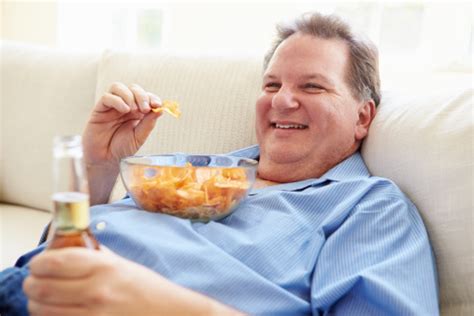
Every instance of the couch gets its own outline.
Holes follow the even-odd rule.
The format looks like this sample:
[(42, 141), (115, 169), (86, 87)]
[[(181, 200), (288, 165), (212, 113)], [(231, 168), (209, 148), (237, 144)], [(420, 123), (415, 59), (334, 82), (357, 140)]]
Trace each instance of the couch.
[[(195, 56), (154, 52), (134, 52), (108, 51), (101, 53), (78, 53), (35, 47), (4, 41), (1, 46), (0, 178), (0, 269), (12, 265), (17, 257), (35, 246), (42, 230), (51, 218), (51, 169), (53, 136), (60, 134), (80, 134), (95, 102), (112, 82), (136, 83), (166, 99), (175, 99), (180, 102), (183, 115), (179, 120), (164, 115), (139, 153), (189, 152), (194, 153), (222, 153), (255, 143), (254, 126), (254, 102), (259, 93), (262, 59), (250, 57)], [(474, 298), (473, 153), (473, 93), (471, 73), (435, 72), (399, 72), (394, 68), (382, 74), (383, 99), (367, 139), (362, 148), (362, 153), (371, 173), (393, 179), (418, 207), (427, 227), (438, 266), (440, 290), (440, 309), (443, 315), (474, 315)], [(118, 180), (110, 200), (120, 199), (125, 191)]]

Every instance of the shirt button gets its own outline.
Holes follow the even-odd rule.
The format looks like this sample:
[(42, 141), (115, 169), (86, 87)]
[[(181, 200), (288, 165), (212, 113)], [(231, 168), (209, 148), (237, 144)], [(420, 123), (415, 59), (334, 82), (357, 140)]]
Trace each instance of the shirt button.
[(99, 221), (96, 225), (96, 229), (100, 231), (105, 229), (106, 227), (106, 222), (102, 221), (100, 223)]

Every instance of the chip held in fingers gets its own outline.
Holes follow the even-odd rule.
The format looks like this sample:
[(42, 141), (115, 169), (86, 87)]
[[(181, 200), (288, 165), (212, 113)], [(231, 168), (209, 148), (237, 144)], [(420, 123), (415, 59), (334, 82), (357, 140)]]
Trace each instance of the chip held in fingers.
[(180, 118), (181, 112), (179, 108), (179, 105), (177, 101), (168, 100), (164, 100), (161, 107), (151, 109), (154, 113), (166, 112), (176, 118)]

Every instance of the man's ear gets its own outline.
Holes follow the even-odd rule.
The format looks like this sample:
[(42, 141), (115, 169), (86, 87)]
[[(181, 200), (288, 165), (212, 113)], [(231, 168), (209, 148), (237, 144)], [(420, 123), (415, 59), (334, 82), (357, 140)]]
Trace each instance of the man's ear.
[(369, 128), (374, 118), (376, 113), (376, 109), (375, 104), (373, 100), (367, 100), (369, 101), (364, 101), (364, 103), (360, 105), (358, 112), (358, 120), (356, 124), (355, 131), (355, 137), (357, 141), (361, 141), (367, 136)]

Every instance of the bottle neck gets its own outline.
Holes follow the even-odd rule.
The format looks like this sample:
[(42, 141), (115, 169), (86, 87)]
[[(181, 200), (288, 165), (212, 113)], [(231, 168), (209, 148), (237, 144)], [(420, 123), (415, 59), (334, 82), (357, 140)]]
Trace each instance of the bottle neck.
[(54, 211), (53, 224), (56, 230), (65, 231), (77, 231), (86, 229), (89, 225), (89, 198), (88, 194), (77, 192), (60, 192), (53, 194)]

